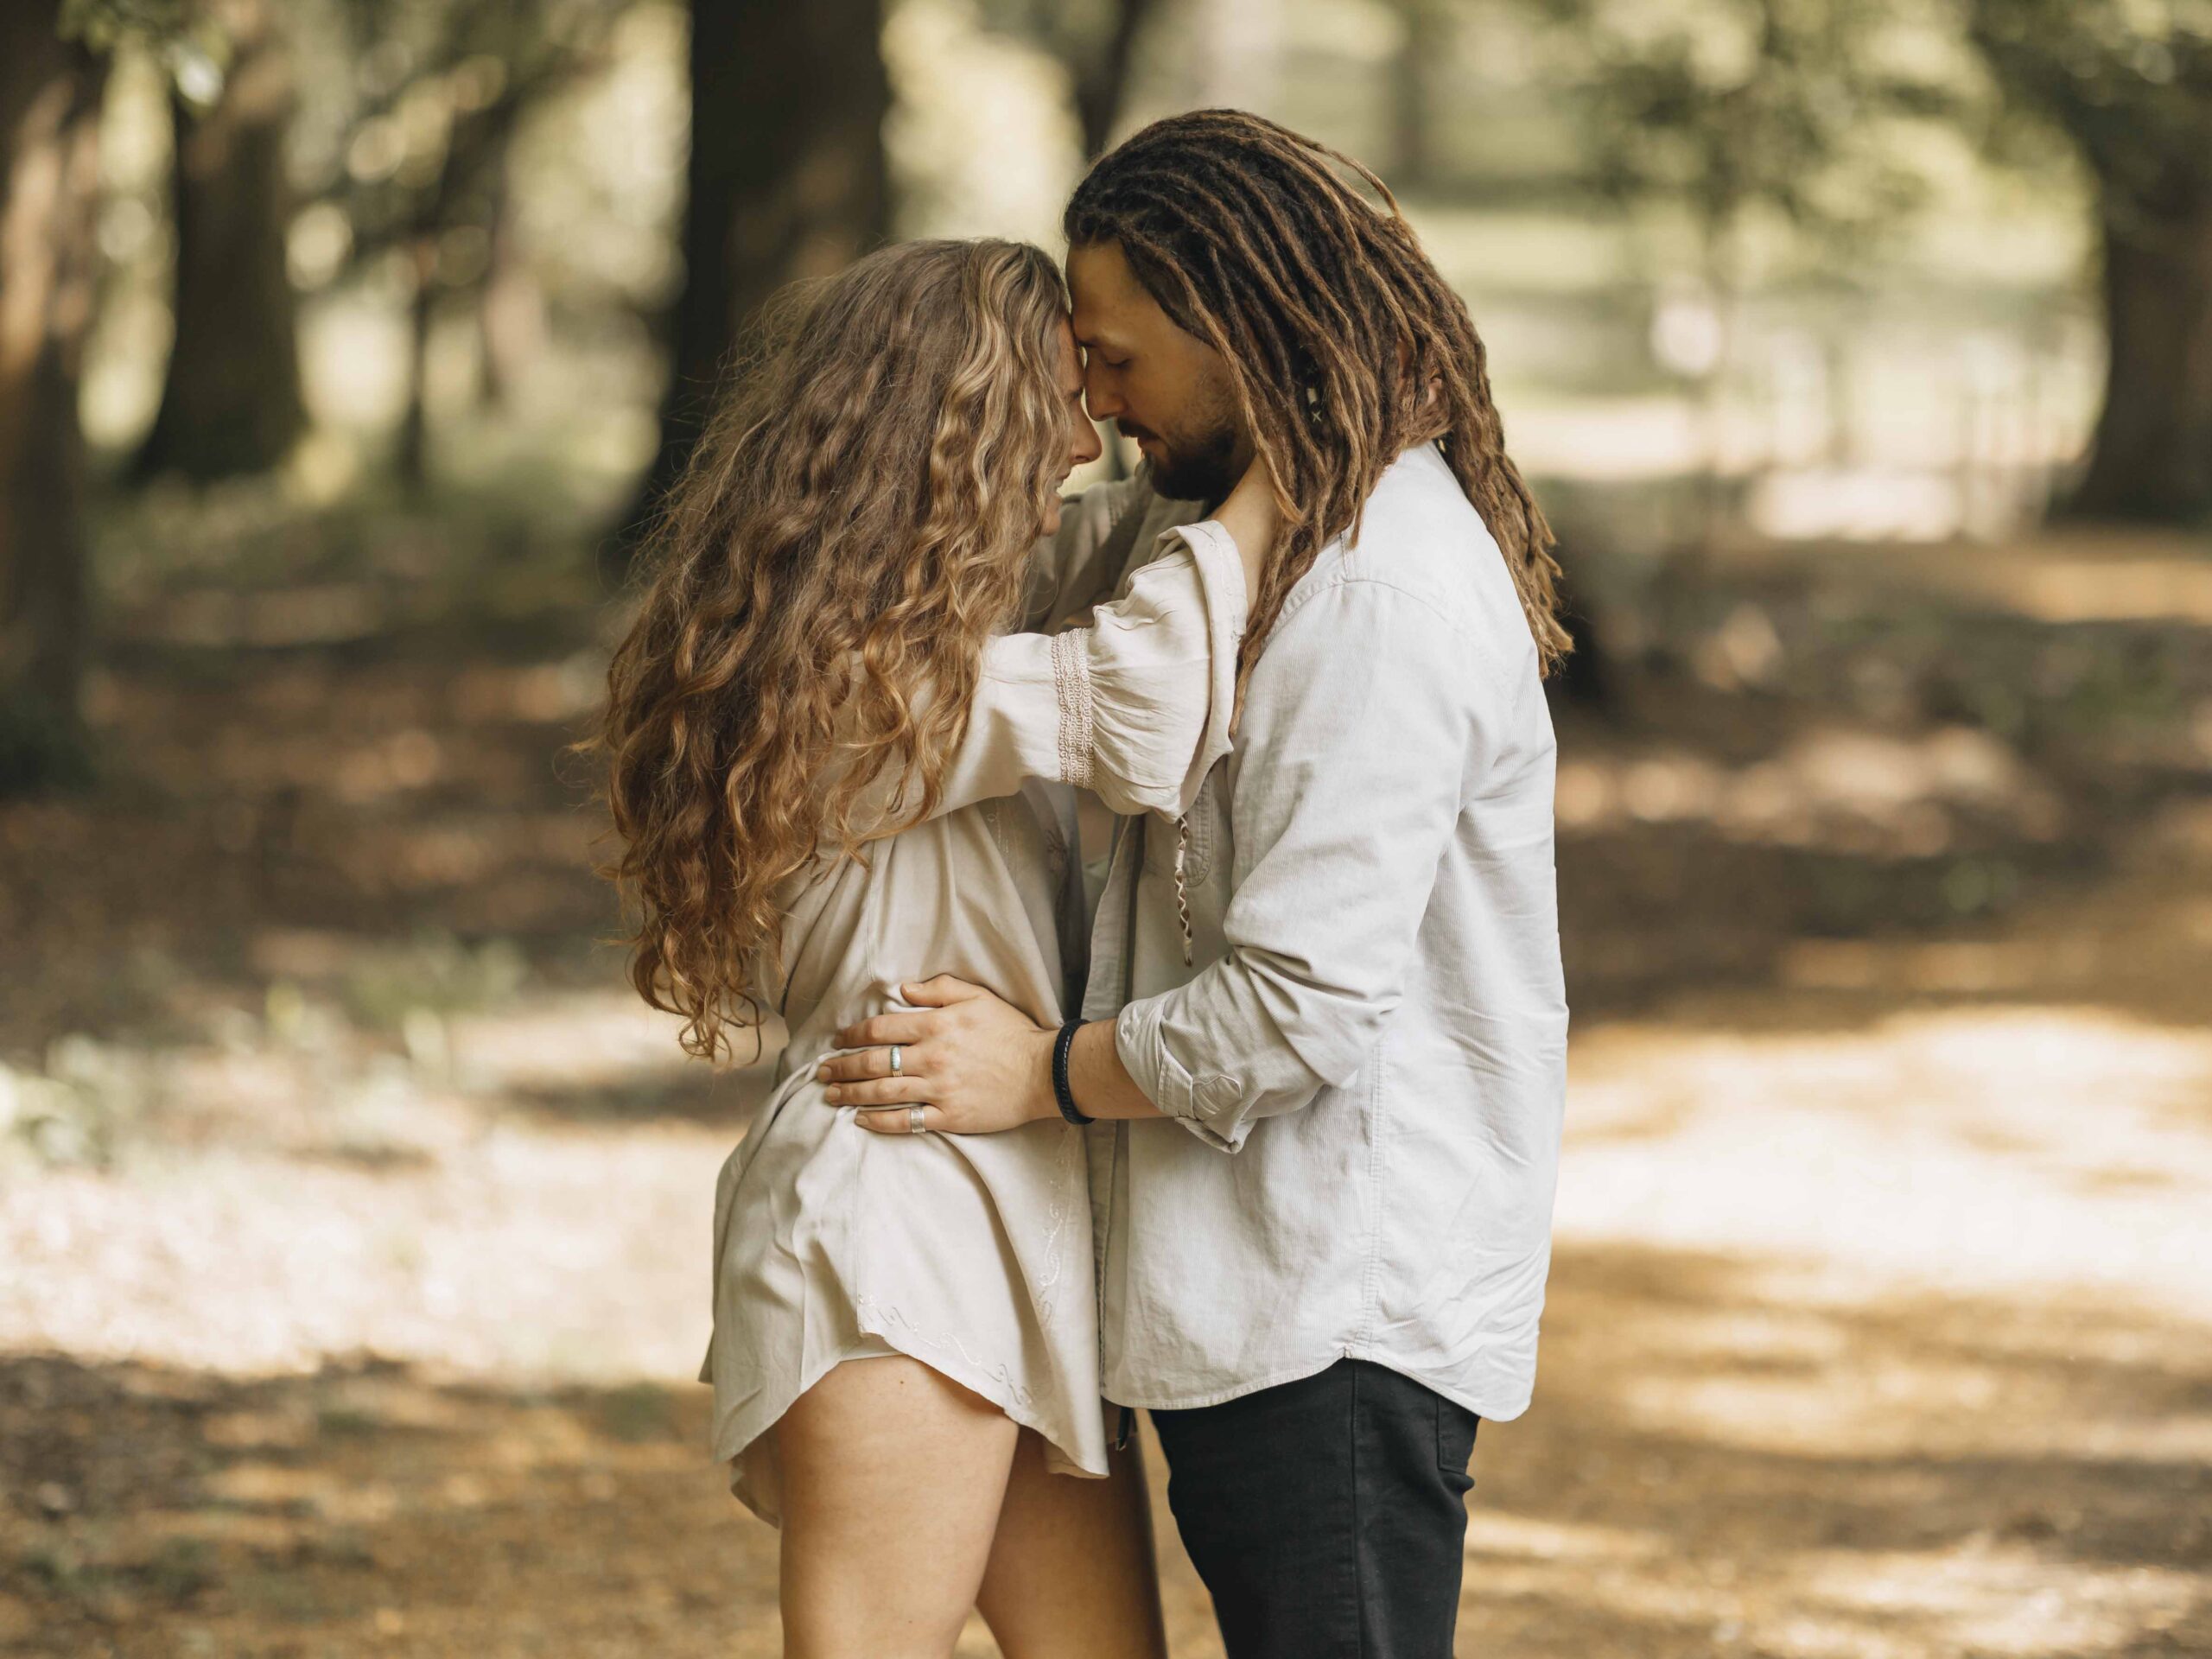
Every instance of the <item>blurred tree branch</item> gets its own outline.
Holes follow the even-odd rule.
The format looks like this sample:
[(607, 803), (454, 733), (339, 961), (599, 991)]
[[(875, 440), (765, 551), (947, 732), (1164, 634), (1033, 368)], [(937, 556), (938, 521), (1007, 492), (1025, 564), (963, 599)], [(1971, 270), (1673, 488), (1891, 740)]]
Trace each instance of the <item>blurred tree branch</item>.
[(1413, 192), (1434, 186), (1439, 172), (1433, 143), (1440, 88), (1436, 81), (1440, 68), (1448, 65), (1455, 38), (1456, 11), (1448, 0), (1393, 0), (1393, 9), (1401, 16), (1402, 35), (1392, 61), (1391, 127), (1394, 138), (1394, 189)]
[[(351, 270), (396, 254), (403, 260), (410, 282), (408, 396), (396, 456), (397, 471), (411, 486), (426, 482), (428, 448), (425, 385), (428, 348), (442, 296), (472, 292), (491, 274), (488, 255), (513, 137), (531, 109), (604, 66), (610, 33), (628, 0), (337, 0), (353, 73), (352, 100), (336, 152), (336, 167), (317, 194), (343, 209), (351, 232)], [(467, 232), (468, 256), (454, 232)]]

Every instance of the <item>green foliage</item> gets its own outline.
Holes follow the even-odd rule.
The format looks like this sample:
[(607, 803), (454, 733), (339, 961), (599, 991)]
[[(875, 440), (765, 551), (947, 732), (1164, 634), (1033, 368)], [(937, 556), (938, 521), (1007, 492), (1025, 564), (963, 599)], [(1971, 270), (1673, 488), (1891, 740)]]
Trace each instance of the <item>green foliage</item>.
[[(488, 227), (509, 143), (518, 122), (537, 103), (599, 67), (611, 29), (627, 8), (628, 0), (320, 0), (306, 12), (336, 79), (318, 113), (321, 169), (312, 192), (336, 203), (346, 214), (356, 264), (392, 247), (434, 239), (460, 226)], [(440, 280), (460, 286), (463, 273), (439, 270)]]
[[(1548, 26), (1548, 71), (1583, 115), (1598, 184), (1615, 198), (1675, 197), (1716, 232), (1751, 207), (1767, 207), (1812, 231), (1860, 237), (1922, 199), (1900, 123), (1934, 120), (1955, 124), (2011, 162), (2047, 160), (2046, 134), (2061, 134), (2099, 177), (2108, 211), (2134, 207), (2149, 216), (2212, 188), (2212, 0), (1523, 0)], [(1969, 54), (1987, 74), (1967, 73)]]
[(2052, 125), (2069, 140), (2100, 181), (2106, 211), (2156, 219), (2212, 190), (2212, 0), (1965, 0), (1968, 30), (2013, 110)]
[(92, 51), (108, 54), (128, 42), (149, 48), (181, 96), (198, 108), (210, 107), (219, 96), (231, 59), (230, 41), (205, 9), (188, 0), (62, 0), (59, 30), (64, 39), (81, 39)]
[(186, 0), (63, 0), (60, 15), (60, 31), (64, 39), (81, 39), (95, 50), (106, 52), (130, 37), (159, 39), (181, 32), (187, 25)]
[(472, 945), (442, 932), (428, 932), (410, 943), (365, 952), (348, 968), (343, 995), (349, 1012), (364, 1024), (403, 1030), (410, 1014), (420, 1009), (442, 1014), (473, 1011), (496, 1005), (512, 995), (528, 976), (527, 958), (512, 941), (493, 938)]
[(1922, 179), (1897, 137), (1898, 123), (1953, 115), (1968, 95), (1952, 61), (1929, 48), (1923, 10), (1902, 0), (1688, 0), (1656, 6), (1645, 0), (1529, 0), (1547, 24), (1548, 70), (1582, 116), (1597, 186), (1616, 200), (1665, 198), (1681, 201), (1715, 241), (1752, 208), (1774, 210), (1803, 230), (1835, 239), (1859, 237), (1890, 222), (1923, 198)]

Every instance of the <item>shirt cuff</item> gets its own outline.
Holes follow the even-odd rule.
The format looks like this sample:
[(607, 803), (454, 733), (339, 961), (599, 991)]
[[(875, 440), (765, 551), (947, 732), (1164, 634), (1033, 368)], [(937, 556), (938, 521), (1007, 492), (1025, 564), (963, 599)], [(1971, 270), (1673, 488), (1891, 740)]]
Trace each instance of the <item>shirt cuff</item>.
[(1229, 1154), (1239, 1150), (1249, 1132), (1250, 1120), (1243, 1110), (1243, 1086), (1239, 1077), (1211, 1071), (1194, 1077), (1168, 1049), (1161, 1030), (1168, 996), (1161, 995), (1127, 1004), (1116, 1019), (1116, 1046), (1123, 1066), (1143, 1093), (1166, 1116), (1181, 1124), (1204, 1143)]

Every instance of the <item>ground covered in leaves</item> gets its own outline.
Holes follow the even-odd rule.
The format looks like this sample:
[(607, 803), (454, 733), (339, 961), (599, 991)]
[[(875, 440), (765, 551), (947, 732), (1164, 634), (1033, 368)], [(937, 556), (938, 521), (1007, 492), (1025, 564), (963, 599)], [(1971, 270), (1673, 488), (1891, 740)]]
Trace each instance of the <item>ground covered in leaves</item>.
[[(1642, 572), (1601, 613), (1605, 669), (1561, 702), (1560, 880), (1577, 1032), (1557, 1249), (1535, 1409), (1480, 1436), (1460, 1649), (1508, 1659), (1758, 1655), (1795, 1659), (2191, 1654), (2212, 1649), (2212, 549), (2057, 537), (2025, 548), (1744, 550)], [(573, 739), (597, 690), (607, 639), (601, 582), (556, 536), (493, 510), (292, 512), (249, 494), (107, 526), (111, 635), (94, 696), (101, 777), (94, 791), (0, 808), (0, 1652), (42, 1656), (774, 1654), (775, 1535), (737, 1510), (703, 1453), (706, 1240), (713, 1181), (754, 1080), (681, 1062), (671, 1032), (622, 990)], [(1162, 1554), (1178, 1655), (1219, 1651), (1162, 1508)]]

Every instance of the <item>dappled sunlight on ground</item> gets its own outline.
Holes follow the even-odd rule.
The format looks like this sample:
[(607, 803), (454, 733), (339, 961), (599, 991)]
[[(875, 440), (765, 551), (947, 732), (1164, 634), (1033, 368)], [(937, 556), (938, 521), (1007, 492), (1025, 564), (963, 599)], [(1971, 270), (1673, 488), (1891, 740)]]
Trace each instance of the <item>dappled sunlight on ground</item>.
[(0, 1249), (22, 1268), (0, 1285), (0, 1325), (10, 1344), (99, 1358), (131, 1357), (245, 1376), (359, 1349), (505, 1377), (688, 1376), (707, 1339), (704, 1289), (715, 1169), (737, 1137), (759, 1077), (682, 1065), (671, 1021), (612, 992), (550, 998), (543, 1008), (455, 1020), (412, 1058), (349, 1052), (342, 1038), (168, 1052), (146, 1085), (160, 1107), (106, 1170), (55, 1169), (0, 1204)]
[(1557, 1262), (1537, 1408), (1481, 1450), (1465, 1634), (1472, 1649), (1522, 1654), (2044, 1654), (2190, 1652), (2209, 1629), (2212, 1357), (2202, 1327), (2113, 1311), (2100, 1299), (2047, 1294), (1999, 1299), (1906, 1290), (1881, 1295), (1856, 1265), (1801, 1257), (1777, 1274), (1770, 1258), (1563, 1243)]
[[(1717, 557), (1624, 623), (1610, 708), (1561, 709), (1560, 871), (1574, 1028), (1568, 1137), (1535, 1407), (1480, 1434), (1460, 1649), (1510, 1659), (1861, 1659), (2212, 1652), (2212, 673), (2192, 574), (2171, 547), (2059, 544), (2009, 570), (1985, 550), (1784, 550)], [(604, 660), (578, 571), (534, 567), (495, 526), (440, 587), (418, 528), (378, 536), (303, 589), (222, 597), (184, 568), (182, 607), (146, 577), (96, 697), (109, 774), (99, 794), (0, 810), (0, 930), (39, 969), (0, 1001), (0, 1649), (38, 1656), (763, 1655), (777, 1652), (774, 1534), (738, 1510), (705, 1453), (708, 1250), (714, 1179), (767, 1074), (693, 1063), (624, 985), (570, 741)], [(1160, 1509), (1174, 1651), (1201, 1659), (1219, 1647)]]
[(1662, 1025), (1600, 1030), (1580, 1046), (1570, 1164), (1559, 1201), (1563, 1236), (1640, 1240), (1685, 1248), (1796, 1251), (1820, 1260), (1830, 1281), (1858, 1272), (1873, 1287), (1916, 1282), (1952, 1290), (2093, 1288), (2212, 1322), (2212, 1038), (2086, 1011), (1999, 1007), (1895, 1016), (1863, 1032), (1686, 1033)]

